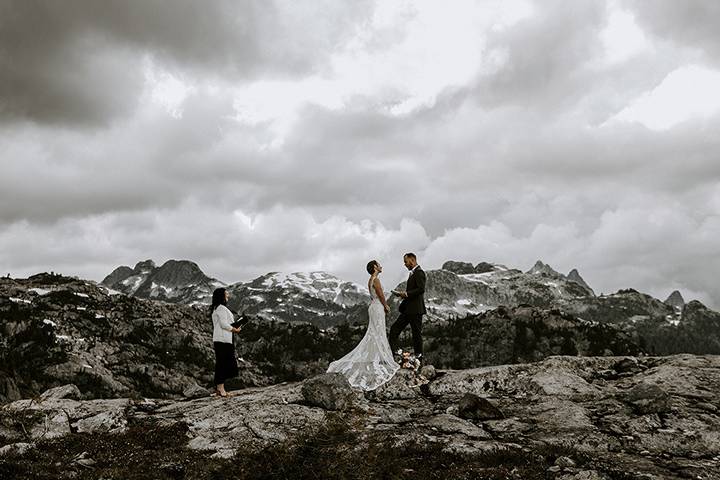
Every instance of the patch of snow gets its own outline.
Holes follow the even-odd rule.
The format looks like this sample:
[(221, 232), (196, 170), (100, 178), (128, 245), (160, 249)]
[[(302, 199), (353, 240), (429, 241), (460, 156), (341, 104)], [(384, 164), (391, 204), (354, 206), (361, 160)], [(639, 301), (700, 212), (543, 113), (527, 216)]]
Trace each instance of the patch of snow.
[(159, 288), (162, 288), (166, 293), (170, 293), (171, 292), (174, 290), (173, 288), (162, 285), (157, 284), (154, 282), (152, 282), (151, 286), (151, 290), (155, 291), (156, 290)]
[(467, 299), (461, 299), (456, 301), (456, 303), (460, 305), (469, 305), (473, 303), (471, 300)]
[(34, 292), (41, 296), (46, 295), (52, 291), (48, 289), (38, 288), (32, 288), (27, 291), (32, 292)]
[(76, 307), (76, 309), (80, 311), (84, 311), (87, 310), (86, 307)]
[(89, 298), (89, 295), (87, 294), (75, 292), (72, 292), (77, 296), (85, 298)]
[(492, 271), (480, 273), (463, 274), (459, 275), (460, 277), (465, 278), (471, 279), (479, 277), (487, 277), (491, 276), (496, 272)]
[(96, 313), (95, 316), (96, 319), (105, 318), (103, 315), (99, 314)]
[(93, 367), (88, 364), (84, 364), (81, 366), (92, 369)]
[(29, 300), (27, 300), (15, 297), (9, 297), (10, 300), (16, 303), (26, 303), (28, 304), (33, 303)]
[(143, 277), (138, 275), (134, 275), (134, 276), (129, 277), (121, 282), (122, 284), (130, 287), (131, 293), (133, 293), (138, 290), (139, 287), (143, 281)]
[(57, 325), (56, 323), (48, 319), (44, 319), (43, 322), (45, 324), (51, 325), (52, 327), (56, 327)]
[(487, 273), (475, 274), (469, 274), (461, 275), (460, 277), (465, 280), (469, 281), (483, 284), (488, 285), (488, 281), (489, 277), (492, 277), (493, 272), (485, 272)]

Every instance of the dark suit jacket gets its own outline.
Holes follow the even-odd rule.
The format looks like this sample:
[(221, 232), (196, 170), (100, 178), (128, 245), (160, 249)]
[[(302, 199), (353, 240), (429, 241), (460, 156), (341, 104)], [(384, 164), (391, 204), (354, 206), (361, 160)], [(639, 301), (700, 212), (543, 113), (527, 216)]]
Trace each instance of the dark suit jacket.
[(418, 266), (410, 276), (407, 282), (406, 290), (408, 297), (402, 301), (399, 308), (403, 315), (421, 315), (426, 313), (426, 308), (424, 302), (424, 294), (426, 282), (426, 273)]

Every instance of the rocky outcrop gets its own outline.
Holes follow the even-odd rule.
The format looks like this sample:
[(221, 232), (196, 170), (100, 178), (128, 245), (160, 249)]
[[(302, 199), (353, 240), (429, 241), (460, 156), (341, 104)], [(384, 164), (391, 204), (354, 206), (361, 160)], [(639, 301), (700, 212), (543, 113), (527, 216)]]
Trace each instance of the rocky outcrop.
[(474, 268), (472, 264), (467, 262), (447, 261), (442, 265), (441, 269), (449, 271), (459, 275), (470, 274), (476, 273)]
[[(66, 466), (58, 478), (68, 478), (85, 467), (73, 466), (73, 459), (85, 451), (85, 458), (95, 458), (94, 473), (99, 478), (112, 470), (121, 477), (123, 448), (133, 451), (133, 467), (143, 464), (145, 451), (156, 458), (194, 459), (189, 463), (178, 460), (168, 465), (182, 465), (187, 478), (201, 477), (208, 464), (200, 460), (214, 455), (214, 465), (222, 465), (224, 474), (257, 478), (281, 467), (287, 476), (300, 456), (319, 476), (328, 470), (347, 471), (347, 479), (395, 473), (396, 464), (422, 472), (420, 478), (466, 476), (471, 464), (476, 475), (498, 478), (630, 478), (713, 478), (720, 469), (720, 356), (677, 355), (669, 357), (551, 357), (540, 362), (462, 370), (438, 370), (427, 395), (412, 386), (398, 395), (408, 378), (401, 370), (384, 390), (365, 394), (361, 408), (345, 409), (338, 415), (335, 402), (309, 402), (305, 393), (331, 383), (328, 378), (241, 391), (229, 399), (205, 397), (186, 401), (156, 400), (113, 400), (79, 401), (70, 399), (20, 400), (0, 408), (0, 450), (11, 445), (0, 468), (14, 468), (13, 472), (44, 471), (59, 460)], [(105, 444), (115, 438), (131, 446), (115, 449), (110, 457), (101, 449), (86, 452), (88, 440)], [(142, 448), (143, 438), (154, 439), (159, 428), (182, 433), (169, 436), (175, 442), (155, 441), (153, 448)], [(318, 458), (332, 459), (330, 464), (308, 464)], [(270, 463), (252, 455), (259, 448)], [(81, 431), (85, 442), (74, 441)], [(346, 387), (337, 385), (338, 392), (346, 392)], [(413, 462), (403, 463), (409, 454)]]
[(37, 394), (48, 388), (69, 383), (77, 384), (85, 398), (180, 395), (187, 386), (194, 383), (208, 384), (211, 380), (213, 361), (211, 330), (206, 312), (193, 307), (149, 301), (123, 295), (87, 281), (67, 277), (40, 275), (26, 279), (0, 280), (0, 315), (3, 319), (0, 338), (0, 362), (5, 373), (19, 391), (26, 395)]

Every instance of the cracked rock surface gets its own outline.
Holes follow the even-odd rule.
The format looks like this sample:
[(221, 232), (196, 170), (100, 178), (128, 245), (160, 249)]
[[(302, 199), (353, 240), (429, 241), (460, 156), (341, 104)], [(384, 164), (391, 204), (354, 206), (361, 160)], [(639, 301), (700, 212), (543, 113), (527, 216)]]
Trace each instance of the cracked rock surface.
[[(363, 395), (340, 382), (315, 380), (239, 390), (230, 398), (205, 397), (183, 400), (142, 400), (120, 399), (79, 401), (73, 398), (48, 398), (18, 400), (0, 408), (1, 455), (28, 455), (37, 443), (50, 438), (62, 440), (84, 432), (119, 435), (131, 425), (149, 421), (163, 426), (186, 425), (184, 448), (226, 459), (255, 448), (268, 448), (289, 442), (322, 428), (333, 418), (342, 417), (356, 435), (358, 446), (381, 438), (400, 449), (409, 444), (431, 446), (449, 455), (481, 456), (499, 452), (510, 455), (550, 448), (563, 450), (546, 472), (548, 478), (578, 479), (647, 478), (720, 478), (720, 356), (677, 355), (668, 357), (551, 357), (540, 362), (462, 370), (438, 370), (426, 393), (407, 385), (408, 373), (401, 372), (380, 390)], [(330, 399), (323, 408), (312, 389), (324, 384), (334, 399), (354, 398), (351, 406), (333, 410)], [(64, 390), (73, 394), (72, 386)]]

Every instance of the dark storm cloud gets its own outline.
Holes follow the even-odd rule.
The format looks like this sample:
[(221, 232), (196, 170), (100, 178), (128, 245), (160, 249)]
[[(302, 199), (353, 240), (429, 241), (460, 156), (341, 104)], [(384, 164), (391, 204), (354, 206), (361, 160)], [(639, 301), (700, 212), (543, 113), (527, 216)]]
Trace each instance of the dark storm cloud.
[(59, 125), (104, 125), (115, 117), (134, 111), (143, 83), (143, 62), (144, 56), (188, 75), (203, 74), (225, 79), (250, 79), (260, 76), (293, 76), (321, 70), (329, 52), (353, 34), (355, 26), (373, 12), (371, 6), (365, 1), (346, 5), (330, 1), (317, 2), (265, 1), (224, 1), (112, 0), (108, 1), (76, 0), (62, 2), (25, 0), (3, 0), (0, 4), (0, 121), (23, 119)]
[(683, 46), (701, 50), (703, 56), (717, 67), (720, 65), (720, 3), (712, 0), (686, 0), (682, 1), (664, 0), (643, 1), (639, 0), (625, 0), (625, 4), (631, 7), (639, 24), (648, 32), (656, 36), (659, 40), (675, 42)]

